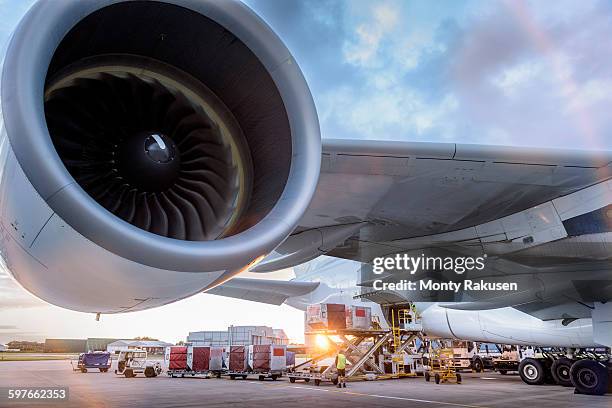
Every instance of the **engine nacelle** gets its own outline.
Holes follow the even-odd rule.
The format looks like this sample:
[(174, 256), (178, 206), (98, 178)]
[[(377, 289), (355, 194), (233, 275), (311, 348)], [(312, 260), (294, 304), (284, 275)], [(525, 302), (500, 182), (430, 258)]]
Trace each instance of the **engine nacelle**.
[(543, 321), (513, 308), (509, 307), (487, 310), (458, 310), (441, 307), (436, 304), (419, 303), (417, 306), (422, 310), (421, 319), (424, 332), (431, 336), (504, 344), (563, 347), (593, 347), (598, 345), (593, 339), (593, 328), (591, 319), (579, 319), (566, 323), (560, 320)]
[(239, 2), (209, 0), (124, 1), (108, 0), (70, 1), (41, 1), (34, 5), (20, 23), (12, 37), (5, 60), (2, 81), (3, 136), (0, 148), (2, 167), (0, 198), (3, 259), (14, 277), (30, 292), (53, 304), (79, 311), (109, 313), (139, 310), (173, 302), (219, 284), (259, 261), (288, 237), (307, 208), (316, 187), (320, 166), (320, 132), (313, 100), (302, 73), (283, 43), (261, 19)]

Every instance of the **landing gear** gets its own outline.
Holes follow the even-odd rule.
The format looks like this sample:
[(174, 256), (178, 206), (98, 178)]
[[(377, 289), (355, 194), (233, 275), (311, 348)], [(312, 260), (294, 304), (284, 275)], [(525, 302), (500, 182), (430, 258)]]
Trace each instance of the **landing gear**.
[(551, 369), (551, 373), (554, 380), (557, 385), (560, 385), (565, 387), (569, 387), (573, 386), (571, 379), (570, 372), (571, 366), (573, 365), (573, 361), (567, 358), (563, 357), (555, 360), (552, 364)]
[(544, 364), (540, 361), (536, 359), (532, 358), (525, 358), (519, 365), (519, 374), (522, 380), (526, 383), (530, 385), (540, 385), (544, 383), (546, 376), (546, 372)]
[(607, 365), (601, 362), (592, 360), (581, 360), (576, 362), (571, 366), (570, 373), (571, 382), (575, 388), (576, 393), (592, 395), (601, 395), (605, 394), (608, 388), (609, 374), (609, 369)]

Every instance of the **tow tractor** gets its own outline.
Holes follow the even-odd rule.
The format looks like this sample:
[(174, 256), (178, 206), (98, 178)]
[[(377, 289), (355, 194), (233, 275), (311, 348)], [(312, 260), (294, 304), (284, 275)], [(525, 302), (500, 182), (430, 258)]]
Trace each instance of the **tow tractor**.
[(143, 374), (148, 378), (157, 376), (161, 374), (162, 370), (161, 364), (158, 362), (149, 361), (147, 358), (147, 350), (129, 350), (127, 351), (121, 351), (118, 360), (118, 367), (115, 371), (115, 374), (119, 375), (123, 375), (127, 378), (135, 377), (139, 374)]
[(521, 355), (520, 350), (518, 346), (510, 345), (502, 345), (502, 353), (500, 357), (493, 358), (493, 369), (503, 375), (507, 374), (509, 371), (513, 371), (518, 372), (521, 359)]

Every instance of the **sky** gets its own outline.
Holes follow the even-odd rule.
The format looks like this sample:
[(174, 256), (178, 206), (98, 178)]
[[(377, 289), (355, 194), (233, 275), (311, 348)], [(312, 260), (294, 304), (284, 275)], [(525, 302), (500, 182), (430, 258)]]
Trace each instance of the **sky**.
[[(424, 141), (553, 147), (576, 149), (612, 149), (612, 117), (609, 113), (612, 91), (612, 2), (591, 0), (526, 1), (450, 0), (429, 1), (371, 0), (245, 0), (247, 4), (271, 26), (288, 46), (303, 71), (312, 92), (320, 119), (322, 138)], [(115, 316), (103, 316), (101, 322), (95, 322), (93, 316), (65, 310), (45, 304), (28, 294), (7, 275), (0, 272), (0, 343), (16, 338), (38, 340), (48, 337), (114, 337), (153, 336), (168, 341), (183, 340), (189, 330), (223, 329), (231, 324), (264, 324), (285, 329), (291, 338), (301, 340), (303, 326), (302, 313), (287, 306), (278, 307), (202, 294), (158, 309)], [(31, 4), (32, 0), (0, 0), (0, 50), (4, 50), (11, 31)], [(283, 271), (278, 276), (285, 278), (291, 276), (291, 271)]]

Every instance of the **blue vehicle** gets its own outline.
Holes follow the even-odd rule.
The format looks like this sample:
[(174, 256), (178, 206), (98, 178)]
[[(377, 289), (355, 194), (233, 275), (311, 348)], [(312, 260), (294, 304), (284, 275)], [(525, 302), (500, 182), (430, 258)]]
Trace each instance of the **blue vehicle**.
[(99, 369), (100, 372), (108, 372), (111, 366), (112, 361), (111, 358), (111, 354), (108, 352), (89, 352), (87, 353), (81, 353), (78, 358), (76, 365), (71, 361), (73, 367), (73, 371), (81, 371), (82, 373), (86, 373), (88, 369)]

